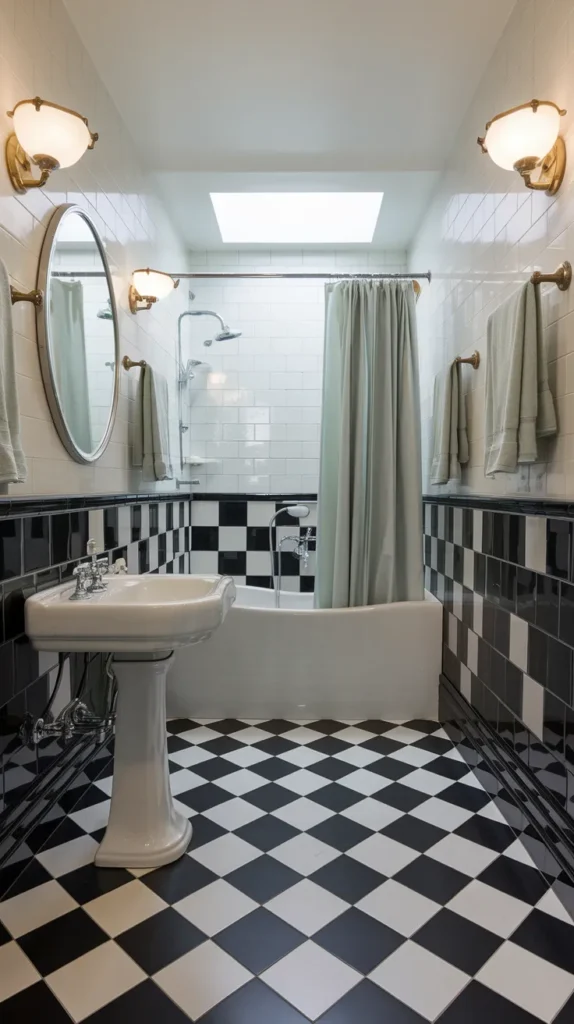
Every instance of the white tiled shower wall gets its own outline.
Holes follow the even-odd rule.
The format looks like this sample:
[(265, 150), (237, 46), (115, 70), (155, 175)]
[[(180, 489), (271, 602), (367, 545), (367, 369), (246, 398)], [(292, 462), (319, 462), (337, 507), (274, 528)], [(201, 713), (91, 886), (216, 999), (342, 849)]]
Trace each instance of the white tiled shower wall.
[[(433, 487), (433, 491), (457, 490), (463, 493), (528, 493), (558, 497), (574, 494), (574, 286), (566, 294), (547, 284), (542, 290), (545, 336), (549, 361), (551, 387), (556, 397), (560, 433), (556, 439), (539, 445), (540, 462), (514, 475), (501, 474), (493, 480), (484, 477), (484, 392), (487, 318), (497, 305), (536, 269), (552, 272), (563, 259), (574, 260), (574, 3), (570, 0), (519, 0), (460, 129), (441, 186), (409, 255), (412, 269), (429, 266), (434, 273), (431, 287), (425, 287), (418, 304), (425, 481), (425, 490), (430, 490), (427, 479), (434, 376), (459, 354), (467, 356), (477, 348), (484, 359), (478, 372), (464, 366), (470, 441), (470, 461), (459, 486)], [(526, 189), (517, 174), (499, 169), (477, 147), (476, 138), (493, 115), (532, 98), (551, 99), (568, 110), (561, 127), (570, 154), (564, 184), (555, 199)]]
[[(172, 455), (176, 458), (178, 441), (175, 384), (175, 351), (177, 316), (186, 303), (186, 292), (181, 289), (149, 312), (133, 317), (127, 309), (127, 292), (131, 270), (144, 266), (185, 268), (187, 256), (141, 168), (129, 134), (72, 25), (61, 0), (0, 0), (0, 133), (4, 139), (11, 131), (11, 121), (5, 114), (17, 101), (37, 94), (77, 110), (89, 118), (90, 127), (100, 135), (98, 143), (72, 168), (54, 173), (45, 188), (16, 196), (7, 175), (4, 160), (0, 158), (0, 257), (5, 261), (13, 284), (26, 291), (35, 287), (39, 252), (48, 221), (56, 205), (75, 202), (92, 216), (106, 245), (114, 279), (116, 299), (120, 310), (121, 355), (143, 358), (163, 370), (170, 384), (171, 396)], [(23, 443), (28, 462), (28, 482), (8, 487), (10, 495), (30, 495), (173, 490), (173, 481), (162, 484), (141, 480), (141, 472), (130, 468), (129, 427), (138, 371), (121, 371), (121, 389), (117, 418), (110, 445), (95, 467), (77, 464), (68, 456), (54, 429), (43, 390), (38, 360), (33, 307), (23, 302), (14, 307), (18, 396), (22, 420)]]
[[(197, 369), (195, 378), (184, 392), (184, 421), (190, 426), (184, 438), (185, 454), (210, 460), (203, 465), (189, 468), (186, 473), (199, 481), (196, 491), (235, 493), (277, 492), (288, 493), (317, 492), (318, 483), (324, 326), (324, 281), (311, 279), (256, 280), (227, 278), (216, 281), (199, 278), (188, 283), (195, 296), (188, 308), (216, 310), (231, 327), (242, 331), (242, 337), (204, 347), (203, 342), (221, 329), (212, 317), (188, 317), (182, 322), (183, 357), (205, 360), (208, 365)], [(194, 272), (219, 273), (246, 272), (356, 273), (399, 272), (405, 269), (405, 252), (256, 252), (191, 253), (191, 268)]]

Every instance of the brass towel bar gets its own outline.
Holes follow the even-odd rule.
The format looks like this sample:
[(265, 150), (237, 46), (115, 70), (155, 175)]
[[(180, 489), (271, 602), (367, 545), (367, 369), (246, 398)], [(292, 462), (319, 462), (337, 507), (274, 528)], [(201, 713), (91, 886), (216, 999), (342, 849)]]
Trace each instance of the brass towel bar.
[(122, 365), (124, 369), (129, 370), (135, 367), (145, 368), (147, 364), (145, 360), (136, 361), (132, 360), (129, 356), (125, 355), (122, 360)]
[(543, 283), (555, 283), (559, 289), (563, 291), (568, 290), (572, 282), (572, 266), (569, 261), (564, 261), (557, 269), (554, 273), (544, 274), (539, 271), (535, 271), (531, 277), (531, 282), (536, 285)]
[(11, 301), (13, 305), (18, 302), (24, 301), (33, 303), (34, 307), (41, 307), (43, 302), (43, 293), (39, 290), (33, 290), (27, 293), (18, 290), (11, 286), (10, 289), (11, 297)]
[[(554, 273), (545, 274), (540, 271), (535, 271), (531, 276), (531, 281), (535, 286), (544, 283), (555, 283), (559, 290), (565, 291), (569, 289), (572, 282), (573, 270), (570, 262), (564, 261), (557, 269)], [(470, 364), (476, 371), (480, 364), (480, 353), (476, 350), (471, 356), (464, 358), (456, 356), (455, 363)]]

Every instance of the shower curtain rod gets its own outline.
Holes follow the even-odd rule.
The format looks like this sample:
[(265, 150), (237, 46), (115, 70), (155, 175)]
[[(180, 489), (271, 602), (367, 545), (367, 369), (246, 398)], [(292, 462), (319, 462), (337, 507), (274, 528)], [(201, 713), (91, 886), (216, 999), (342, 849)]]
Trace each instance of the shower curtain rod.
[(350, 280), (365, 279), (372, 280), (395, 279), (427, 279), (430, 283), (432, 279), (431, 270), (420, 273), (359, 273), (355, 274), (343, 273), (284, 272), (280, 273), (229, 272), (225, 273), (194, 272), (174, 273), (168, 275), (174, 278), (185, 279), (203, 278), (208, 279), (222, 279), (226, 278), (247, 279), (321, 279)]

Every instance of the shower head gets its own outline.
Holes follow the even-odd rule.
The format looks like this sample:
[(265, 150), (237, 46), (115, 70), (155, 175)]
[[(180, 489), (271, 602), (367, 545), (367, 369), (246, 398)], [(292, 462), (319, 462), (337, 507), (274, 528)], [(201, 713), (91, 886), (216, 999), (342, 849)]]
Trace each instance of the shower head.
[(310, 514), (310, 510), (307, 505), (299, 504), (289, 506), (282, 510), (288, 512), (292, 517), (302, 519), (300, 518), (305, 518)]
[[(224, 329), (222, 331), (215, 335), (213, 340), (218, 341), (223, 341), (235, 339), (241, 336), (242, 332), (237, 330), (230, 329), (228, 325), (224, 325)], [(207, 341), (203, 343), (206, 345), (209, 343)]]
[(219, 320), (221, 327), (221, 331), (216, 334), (213, 339), (208, 339), (203, 343), (206, 347), (210, 347), (214, 341), (220, 342), (234, 339), (240, 337), (242, 332), (233, 330), (225, 323), (220, 315), (213, 311), (209, 310), (190, 310), (187, 315), (194, 316), (212, 316)]

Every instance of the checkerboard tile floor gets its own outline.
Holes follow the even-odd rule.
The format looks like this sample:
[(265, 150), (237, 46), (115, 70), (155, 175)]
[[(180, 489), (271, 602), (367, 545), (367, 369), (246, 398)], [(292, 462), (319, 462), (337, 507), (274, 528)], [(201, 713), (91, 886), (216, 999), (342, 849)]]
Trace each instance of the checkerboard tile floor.
[(168, 722), (171, 781), (178, 806), (192, 820), (194, 835), (186, 857), (154, 872), (95, 869), (92, 860), (107, 819), (111, 778), (98, 780), (0, 905), (0, 1018), (4, 1024), (22, 1021), (181, 1024), (190, 1020), (210, 1024), (422, 1024), (433, 1020), (445, 1024), (571, 1024), (574, 1019), (574, 930), (567, 912), (437, 723), (238, 721)]

